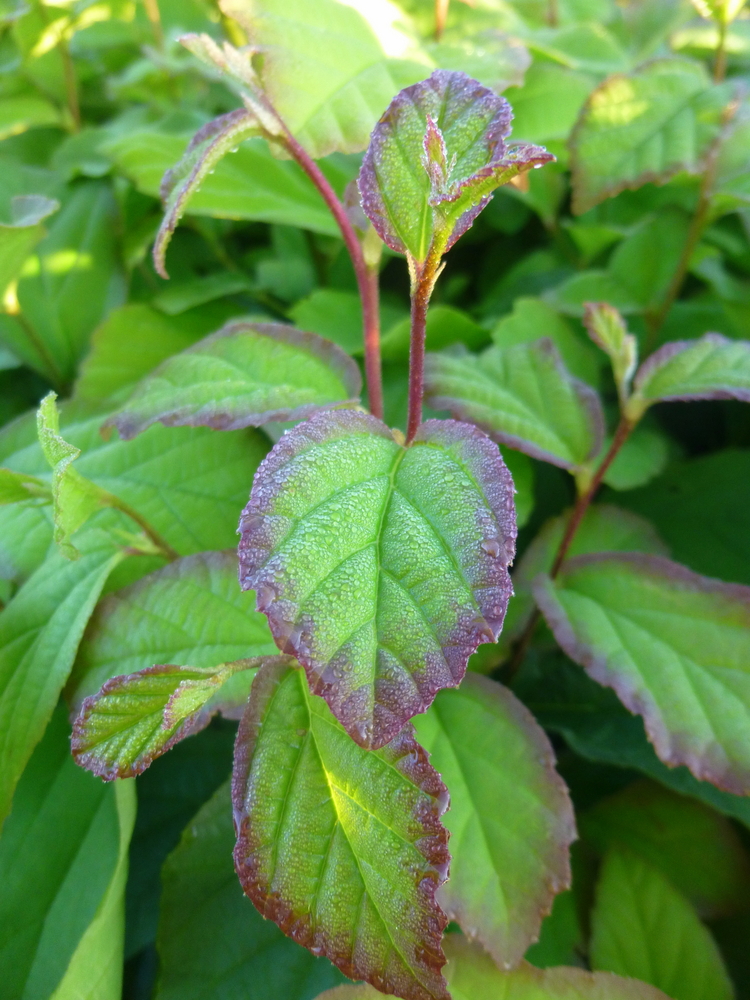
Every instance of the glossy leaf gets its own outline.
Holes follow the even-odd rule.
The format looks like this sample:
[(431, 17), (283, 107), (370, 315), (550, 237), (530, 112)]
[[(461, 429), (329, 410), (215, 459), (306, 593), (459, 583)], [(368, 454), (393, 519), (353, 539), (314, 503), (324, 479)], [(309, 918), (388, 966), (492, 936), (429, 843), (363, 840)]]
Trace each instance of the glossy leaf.
[(647, 359), (638, 371), (634, 384), (633, 397), (626, 410), (636, 418), (649, 406), (662, 401), (686, 401), (700, 399), (737, 399), (750, 403), (750, 342), (733, 340), (714, 333), (709, 333), (695, 341), (679, 341), (666, 344)]
[(379, 748), (395, 736), (410, 717), (426, 709), (440, 688), (460, 684), (468, 657), (482, 641), (496, 641), (511, 591), (507, 567), (513, 556), (516, 531), (511, 480), (496, 446), (475, 428), (451, 421), (426, 421), (411, 446), (405, 449), (383, 423), (368, 414), (341, 410), (319, 415), (287, 432), (261, 466), (241, 520), (240, 578), (243, 588), (254, 588), (281, 652), (293, 653), (306, 669), (312, 691), (322, 695), (355, 741), (366, 748)]
[(71, 746), (76, 762), (106, 780), (138, 776), (159, 756), (171, 749), (178, 742), (207, 726), (217, 709), (216, 700), (221, 698), (221, 688), (235, 673), (247, 673), (246, 689), (262, 661), (256, 659), (223, 663), (210, 669), (170, 665), (154, 665), (132, 674), (114, 677), (106, 682), (98, 693), (84, 699), (74, 724)]
[(633, 73), (612, 75), (591, 93), (570, 139), (575, 213), (583, 213), (603, 200), (628, 188), (635, 189), (648, 182), (663, 183), (680, 170), (699, 172), (710, 143), (720, 134), (722, 105), (728, 103), (729, 95), (719, 88), (711, 91), (708, 76), (702, 64), (681, 58), (661, 58), (649, 62)]
[(535, 596), (558, 642), (595, 680), (614, 689), (627, 708), (643, 716), (648, 734), (662, 760), (670, 766), (686, 764), (695, 776), (740, 795), (750, 791), (750, 671), (750, 588), (705, 578), (661, 557), (630, 554), (605, 554), (577, 558), (567, 563), (556, 582), (540, 577), (534, 587)]
[(124, 674), (135, 674), (164, 663), (205, 668), (250, 657), (272, 656), (278, 652), (263, 616), (253, 610), (254, 594), (242, 594), (237, 584), (237, 559), (232, 552), (210, 552), (181, 559), (104, 598), (98, 606), (84, 637), (74, 671), (75, 703), (79, 709), (84, 696), (95, 694), (109, 679)]
[(447, 920), (433, 897), (448, 871), (447, 833), (439, 821), (449, 794), (408, 727), (383, 749), (369, 752), (354, 745), (322, 700), (309, 694), (302, 671), (272, 664), (261, 670), (253, 684), (250, 704), (238, 731), (233, 782), (233, 801), (237, 838), (234, 863), (245, 891), (261, 912), (315, 954), (323, 954), (352, 978), (361, 978), (410, 1000), (450, 1000), (440, 971), (444, 963), (440, 940)]
[(469, 228), (496, 189), (514, 176), (554, 159), (545, 149), (531, 145), (505, 145), (510, 132), (511, 110), (507, 102), (462, 73), (437, 70), (426, 80), (404, 90), (394, 99), (376, 126), (360, 172), (359, 183), (363, 209), (386, 244), (421, 264), (430, 256), (438, 258)]
[(425, 382), (428, 404), (437, 409), (448, 409), (455, 417), (475, 423), (501, 443), (566, 469), (577, 470), (600, 450), (604, 421), (601, 404), (594, 390), (571, 376), (565, 367), (555, 346), (548, 338), (542, 338), (532, 343), (503, 348), (492, 346), (478, 356), (465, 353), (427, 355), (425, 365)]
[(708, 930), (702, 925), (690, 904), (657, 869), (628, 850), (612, 849), (606, 856), (600, 873), (592, 919), (591, 959), (593, 967), (649, 981), (675, 1000), (732, 1000), (734, 992), (719, 951)]
[(515, 967), (538, 935), (542, 917), (549, 912), (555, 894), (570, 885), (568, 847), (576, 835), (572, 807), (564, 783), (555, 770), (555, 758), (549, 741), (530, 713), (509, 690), (489, 679), (470, 674), (458, 690), (440, 692), (427, 713), (415, 719), (417, 737), (451, 791), (451, 807), (443, 822), (451, 835), (450, 845), (452, 857), (450, 878), (437, 896), (448, 917), (457, 921), (465, 932), (482, 943), (500, 967)]
[(5, 997), (46, 997), (63, 1000), (73, 996), (86, 1000), (117, 1000), (121, 996), (124, 925), (124, 896), (128, 849), (136, 808), (134, 787), (128, 781), (108, 788), (76, 767), (69, 753), (69, 729), (63, 707), (58, 708), (18, 785), (12, 812), (0, 837), (0, 876), (3, 886), (0, 909), (3, 933), (0, 937), (0, 969)]
[(361, 390), (361, 377), (357, 365), (339, 347), (315, 335), (278, 324), (235, 322), (179, 354), (171, 357), (141, 383), (122, 409), (107, 421), (106, 426), (115, 426), (124, 439), (129, 440), (157, 421), (169, 426), (205, 426), (220, 430), (233, 430), (274, 421), (301, 420), (334, 404), (355, 402)]
[(629, 392), (630, 382), (636, 368), (638, 357), (638, 346), (636, 338), (628, 332), (627, 327), (622, 317), (614, 307), (605, 302), (600, 303), (586, 303), (583, 320), (591, 338), (610, 358), (616, 385), (621, 400), (625, 400)]
[(0, 222), (0, 295), (4, 294), (9, 283), (18, 275), (29, 253), (42, 238), (45, 232), (42, 222), (59, 208), (59, 202), (41, 195), (18, 195), (11, 199), (11, 215), (10, 222)]
[(264, 920), (243, 893), (231, 860), (235, 838), (229, 781), (222, 786), (187, 825), (179, 844), (165, 862), (158, 939), (160, 970), (156, 1000), (202, 1000), (206, 996), (247, 995), (256, 1000), (310, 1000), (317, 992), (341, 980), (341, 975), (325, 958), (316, 958), (283, 935), (272, 922)]
[(53, 711), (71, 669), (82, 634), (109, 574), (124, 556), (107, 533), (91, 528), (80, 541), (81, 559), (72, 563), (56, 552), (29, 579), (0, 614), (0, 823), (8, 813), (16, 784)]

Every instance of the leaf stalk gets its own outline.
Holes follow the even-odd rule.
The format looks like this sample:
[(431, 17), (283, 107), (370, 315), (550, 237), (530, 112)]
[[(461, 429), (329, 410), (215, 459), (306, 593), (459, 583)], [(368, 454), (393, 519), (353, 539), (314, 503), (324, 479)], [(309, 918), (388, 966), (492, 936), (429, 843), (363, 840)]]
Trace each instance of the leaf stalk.
[(422, 421), (422, 409), (424, 390), (424, 365), (427, 311), (434, 286), (442, 268), (439, 255), (432, 248), (425, 261), (419, 265), (410, 257), (409, 262), (412, 278), (411, 301), (411, 319), (409, 375), (408, 411), (406, 442), (407, 446), (412, 442)]

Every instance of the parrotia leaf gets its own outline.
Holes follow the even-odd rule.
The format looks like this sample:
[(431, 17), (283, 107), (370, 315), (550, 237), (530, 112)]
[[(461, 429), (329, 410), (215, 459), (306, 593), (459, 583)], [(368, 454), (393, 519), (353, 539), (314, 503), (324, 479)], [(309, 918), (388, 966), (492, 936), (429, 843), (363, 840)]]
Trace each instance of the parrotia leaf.
[(603, 436), (604, 418), (601, 403), (596, 392), (584, 383), (572, 377), (565, 367), (555, 346), (547, 337), (535, 341), (504, 348), (492, 346), (479, 355), (463, 352), (427, 355), (425, 361), (425, 386), (429, 405), (437, 409), (448, 409), (456, 418), (470, 421), (481, 427), (497, 441), (553, 464), (575, 471), (600, 451)]
[(342, 402), (356, 402), (361, 390), (361, 376), (357, 364), (334, 344), (316, 335), (279, 324), (235, 322), (167, 360), (142, 381), (124, 407), (107, 421), (106, 426), (115, 426), (125, 440), (130, 439), (157, 421), (169, 426), (181, 425), (206, 426), (221, 430), (232, 430), (277, 421), (304, 419), (320, 409)]
[(255, 673), (262, 661), (255, 659), (220, 664), (212, 669), (170, 665), (155, 665), (129, 675), (114, 677), (106, 682), (98, 693), (85, 699), (74, 724), (71, 746), (76, 762), (106, 780), (137, 776), (155, 760), (182, 739), (199, 731), (207, 725), (216, 709), (208, 706), (225, 681), (238, 672), (245, 671)]
[(558, 641), (571, 658), (582, 664), (593, 679), (615, 690), (628, 709), (643, 716), (646, 730), (660, 758), (670, 766), (685, 764), (695, 776), (736, 794), (750, 794), (750, 587), (723, 583), (694, 573), (668, 559), (649, 555), (604, 553), (576, 558), (567, 563), (555, 582), (540, 576), (534, 586), (535, 597)]
[(449, 800), (447, 791), (408, 727), (384, 748), (370, 753), (354, 745), (321, 698), (310, 695), (302, 671), (274, 664), (263, 667), (253, 683), (250, 703), (238, 731), (233, 782), (233, 802), (237, 835), (235, 866), (246, 893), (264, 916), (274, 920), (287, 934), (316, 954), (323, 954), (352, 978), (364, 980), (408, 1000), (450, 1000), (440, 971), (445, 961), (440, 942), (447, 919), (433, 897), (446, 875), (448, 863), (447, 834), (439, 819)]
[(696, 340), (671, 342), (666, 344), (647, 359), (636, 374), (633, 396), (628, 403), (627, 412), (634, 417), (640, 416), (648, 406), (661, 401), (685, 401), (701, 399), (737, 399), (750, 403), (750, 341), (731, 340), (717, 333), (709, 333)]
[(507, 145), (505, 140), (510, 133), (511, 109), (507, 101), (459, 71), (436, 70), (429, 78), (402, 91), (396, 96), (374, 129), (358, 180), (363, 209), (386, 244), (421, 264), (431, 255), (439, 257), (467, 230), (487, 203), (495, 189), (520, 173), (554, 159), (544, 148), (529, 144)]
[(542, 917), (550, 911), (554, 895), (570, 884), (569, 846), (576, 836), (573, 812), (565, 784), (556, 772), (554, 754), (546, 735), (528, 710), (503, 685), (471, 673), (457, 690), (440, 692), (427, 713), (415, 719), (416, 735), (451, 792), (451, 807), (444, 820), (451, 837), (451, 877), (437, 895), (442, 907), (471, 936), (479, 939), (500, 967), (516, 966), (539, 933)]
[(320, 414), (287, 432), (260, 466), (240, 524), (240, 579), (243, 589), (256, 589), (258, 609), (265, 612), (280, 650), (294, 655), (305, 666), (312, 691), (323, 696), (354, 740), (365, 748), (379, 748), (393, 738), (412, 715), (424, 711), (440, 688), (459, 684), (468, 659), (480, 642), (497, 640), (510, 594), (508, 566), (514, 555), (516, 531), (512, 481), (496, 446), (476, 428), (452, 421), (426, 421), (409, 447), (404, 448), (380, 420), (360, 412), (341, 410)]
[(700, 63), (682, 58), (660, 58), (647, 63), (631, 74), (617, 74), (609, 77), (593, 91), (583, 109), (570, 139), (574, 213), (580, 214), (627, 188), (634, 189), (648, 182), (663, 183), (680, 170), (700, 171), (707, 149), (720, 132), (723, 107), (731, 97), (722, 87), (712, 88), (704, 66)]
[(691, 905), (659, 870), (633, 852), (623, 848), (614, 848), (606, 855), (601, 869), (592, 916), (591, 962), (593, 967), (648, 980), (670, 996), (684, 1000), (733, 1000), (734, 992), (719, 951), (707, 928), (703, 926)]

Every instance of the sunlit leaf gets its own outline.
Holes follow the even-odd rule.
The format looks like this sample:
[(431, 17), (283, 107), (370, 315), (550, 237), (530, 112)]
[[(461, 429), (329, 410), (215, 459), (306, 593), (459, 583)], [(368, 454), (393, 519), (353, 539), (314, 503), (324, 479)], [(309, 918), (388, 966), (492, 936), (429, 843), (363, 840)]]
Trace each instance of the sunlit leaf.
[(0, 222), (0, 296), (4, 293), (8, 285), (20, 272), (28, 255), (45, 233), (42, 221), (60, 208), (58, 201), (40, 195), (16, 196), (11, 199), (11, 222)]
[(242, 587), (256, 589), (258, 609), (265, 612), (280, 650), (294, 655), (305, 666), (312, 691), (325, 697), (335, 715), (361, 747), (378, 748), (394, 737), (411, 716), (426, 709), (439, 689), (460, 683), (468, 657), (481, 641), (496, 641), (510, 594), (507, 566), (513, 556), (516, 532), (511, 480), (497, 447), (478, 429), (452, 421), (427, 421), (406, 449), (380, 420), (360, 412), (341, 410), (320, 414), (285, 434), (261, 466), (241, 520), (240, 575)]
[(746, 0), (692, 0), (694, 6), (703, 17), (713, 19), (724, 25), (731, 23), (738, 15), (745, 5)]

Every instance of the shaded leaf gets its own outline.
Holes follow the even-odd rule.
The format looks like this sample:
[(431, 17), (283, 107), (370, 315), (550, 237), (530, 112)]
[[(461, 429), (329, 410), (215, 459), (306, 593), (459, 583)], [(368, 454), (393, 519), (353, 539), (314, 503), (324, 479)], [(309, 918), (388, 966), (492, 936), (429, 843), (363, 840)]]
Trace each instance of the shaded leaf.
[[(651, 481), (662, 473), (669, 459), (670, 441), (667, 436), (653, 429), (640, 425), (629, 435), (602, 479), (605, 484), (618, 491), (625, 491), (640, 487)], [(612, 441), (608, 436), (604, 443), (601, 454), (602, 458)]]
[(734, 991), (717, 947), (708, 930), (703, 926), (689, 903), (655, 867), (626, 849), (613, 847), (606, 856), (601, 869), (592, 916), (591, 962), (595, 968), (643, 979), (664, 990), (674, 1000), (733, 1000)]
[(444, 961), (440, 942), (446, 919), (433, 896), (444, 879), (450, 858), (441, 819), (449, 794), (408, 727), (379, 751), (368, 752), (354, 745), (322, 700), (308, 693), (303, 672), (280, 665), (264, 666), (254, 682), (249, 706), (238, 733), (233, 782), (233, 800), (237, 841), (234, 862), (244, 889), (263, 915), (315, 954), (323, 954), (352, 978), (362, 978), (410, 1000), (449, 1000), (440, 971)]
[(510, 590), (507, 567), (514, 553), (516, 531), (511, 480), (497, 448), (478, 429), (451, 421), (426, 421), (409, 447), (405, 449), (382, 422), (361, 412), (341, 410), (320, 414), (285, 434), (258, 470), (240, 525), (240, 578), (243, 588), (256, 588), (258, 609), (265, 612), (280, 650), (295, 655), (306, 669), (312, 690), (323, 696), (356, 743), (374, 749), (390, 741), (412, 715), (425, 710), (440, 687), (456, 686), (464, 675), (467, 659), (481, 641), (495, 641), (502, 625)]
[[(426, 349), (437, 350), (453, 344), (460, 343), (471, 349), (476, 349), (485, 345), (488, 340), (487, 331), (470, 318), (466, 313), (453, 307), (444, 305), (435, 305), (428, 310), (426, 324)], [(381, 340), (381, 354), (384, 361), (399, 360), (408, 361), (409, 354), (411, 323), (409, 317), (405, 316), (397, 324), (386, 330)]]
[(495, 440), (537, 458), (574, 471), (582, 467), (601, 448), (604, 420), (601, 404), (595, 390), (569, 375), (552, 340), (542, 338), (531, 343), (525, 343), (506, 348), (492, 346), (479, 355), (463, 354), (428, 354), (425, 361), (425, 384), (428, 404), (437, 409), (448, 409), (455, 417), (475, 423), (488, 432)]
[(451, 807), (443, 822), (451, 835), (451, 877), (437, 896), (447, 915), (485, 946), (499, 967), (515, 966), (538, 935), (542, 917), (549, 911), (555, 894), (570, 885), (569, 846), (576, 835), (572, 807), (564, 783), (555, 770), (555, 758), (549, 741), (530, 713), (510, 691), (490, 679), (469, 674), (458, 690), (440, 692), (427, 713), (415, 718), (416, 735), (451, 791)]
[(613, 688), (627, 708), (643, 716), (646, 728), (660, 758), (669, 765), (686, 764), (695, 776), (736, 794), (747, 794), (750, 788), (750, 588), (705, 578), (663, 558), (651, 555), (605, 554), (579, 557), (567, 563), (555, 582), (540, 576), (534, 586), (535, 597), (562, 648), (598, 682)]
[(114, 426), (127, 441), (157, 421), (169, 426), (206, 426), (221, 430), (233, 430), (274, 421), (301, 420), (334, 404), (355, 402), (361, 390), (361, 377), (358, 366), (337, 346), (315, 335), (279, 324), (235, 322), (177, 355), (170, 357), (139, 385), (123, 408), (107, 420), (105, 426)]
[(0, 296), (4, 293), (8, 285), (20, 272), (28, 255), (45, 233), (42, 221), (59, 209), (59, 202), (41, 195), (17, 195), (11, 199), (11, 222), (0, 222)]

